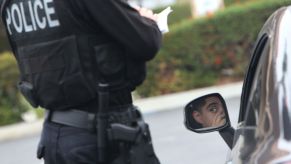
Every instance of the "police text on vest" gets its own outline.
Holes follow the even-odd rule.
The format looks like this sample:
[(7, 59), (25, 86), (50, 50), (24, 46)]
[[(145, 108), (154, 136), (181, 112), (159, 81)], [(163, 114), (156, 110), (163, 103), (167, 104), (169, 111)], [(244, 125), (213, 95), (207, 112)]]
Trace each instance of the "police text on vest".
[(6, 18), (7, 28), (10, 35), (12, 35), (14, 31), (17, 33), (29, 32), (46, 29), (47, 28), (51, 28), (55, 27), (60, 26), (60, 22), (59, 21), (56, 17), (55, 9), (53, 5), (53, 0), (28, 0), (28, 1), (16, 3), (12, 3), (6, 10)]

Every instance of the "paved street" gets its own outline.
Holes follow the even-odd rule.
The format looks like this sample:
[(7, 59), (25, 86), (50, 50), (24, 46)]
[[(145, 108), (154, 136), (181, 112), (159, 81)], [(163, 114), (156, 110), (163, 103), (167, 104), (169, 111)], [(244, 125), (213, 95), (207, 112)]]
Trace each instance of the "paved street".
[[(197, 134), (186, 130), (183, 124), (183, 112), (181, 108), (168, 111), (145, 115), (145, 119), (150, 125), (154, 144), (156, 152), (162, 164), (193, 164), (198, 162), (202, 164), (219, 164), (224, 162), (226, 158), (229, 149), (217, 132), (204, 134)], [(0, 143), (0, 154), (1, 164), (40, 164), (41, 162), (35, 159), (35, 150), (38, 140), (38, 135), (30, 137), (3, 143)], [(239, 111), (239, 98), (233, 98), (226, 101), (233, 126), (235, 127)]]

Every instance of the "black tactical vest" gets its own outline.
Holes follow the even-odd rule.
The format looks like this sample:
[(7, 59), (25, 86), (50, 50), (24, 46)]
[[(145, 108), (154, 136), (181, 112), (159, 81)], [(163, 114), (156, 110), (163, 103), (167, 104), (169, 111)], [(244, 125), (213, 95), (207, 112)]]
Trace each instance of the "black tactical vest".
[[(80, 13), (79, 9), (74, 9), (74, 5), (70, 1), (48, 0), (8, 0), (2, 12), (2, 18), (6, 28), (10, 43), (18, 63), (21, 74), (19, 85), (21, 92), (34, 107), (40, 106), (47, 109), (60, 110), (75, 106), (89, 101), (97, 97), (96, 90), (98, 82), (109, 83), (114, 90), (127, 87), (131, 90), (145, 79), (145, 63), (136, 63), (127, 60), (125, 56), (125, 51), (105, 33), (102, 28), (98, 29), (90, 27), (90, 18), (84, 18)], [(131, 69), (135, 63), (140, 69)]]

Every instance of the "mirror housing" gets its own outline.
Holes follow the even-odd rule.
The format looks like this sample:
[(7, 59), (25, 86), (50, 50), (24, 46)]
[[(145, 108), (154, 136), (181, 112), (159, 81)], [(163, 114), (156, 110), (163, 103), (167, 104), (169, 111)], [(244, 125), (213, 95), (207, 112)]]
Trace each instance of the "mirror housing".
[(205, 133), (215, 131), (221, 131), (226, 128), (231, 126), (227, 109), (225, 102), (221, 95), (218, 93), (213, 93), (195, 99), (190, 102), (185, 106), (184, 111), (184, 116), (185, 120), (184, 123), (187, 129), (193, 131), (197, 133)]

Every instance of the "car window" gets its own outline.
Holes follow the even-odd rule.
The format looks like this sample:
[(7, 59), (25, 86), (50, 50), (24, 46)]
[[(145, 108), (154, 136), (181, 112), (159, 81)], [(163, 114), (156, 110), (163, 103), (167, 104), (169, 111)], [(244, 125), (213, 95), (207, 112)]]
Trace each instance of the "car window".
[(249, 95), (245, 98), (247, 98), (246, 104), (244, 120), (244, 126), (257, 126), (258, 122), (258, 118), (260, 113), (264, 112), (259, 109), (264, 110), (260, 107), (265, 103), (261, 103), (263, 96), (264, 98), (265, 91), (261, 89), (264, 87), (266, 83), (265, 81), (267, 72), (266, 68), (267, 64), (266, 60), (268, 57), (269, 49), (269, 45), (268, 41), (267, 41), (262, 52), (261, 53), (260, 58), (256, 64), (256, 68), (253, 75), (252, 82), (250, 85)]
[(263, 35), (257, 45), (256, 50), (255, 50), (249, 66), (248, 73), (245, 80), (241, 102), (241, 105), (238, 128), (236, 132), (235, 137), (234, 147), (232, 152), (234, 156), (239, 158), (237, 159), (232, 159), (235, 161), (242, 161), (243, 163), (247, 163), (250, 155), (255, 150), (256, 142), (256, 131), (259, 119), (260, 115), (265, 113), (261, 112), (263, 103), (261, 98), (264, 93), (263, 87), (265, 82), (264, 80), (266, 71), (265, 69), (266, 63), (266, 59), (268, 58), (269, 48), (270, 44), (269, 44), (267, 35)]
[(239, 123), (246, 120), (245, 119), (248, 103), (250, 97), (250, 93), (253, 86), (254, 86), (253, 81), (254, 83), (255, 72), (256, 74), (258, 63), (259, 65), (260, 58), (263, 52), (265, 47), (268, 40), (268, 38), (267, 34), (263, 35), (262, 36), (258, 42), (254, 52), (252, 56), (251, 62), (250, 62), (246, 77), (244, 81), (245, 81), (242, 92), (240, 109), (239, 122)]

